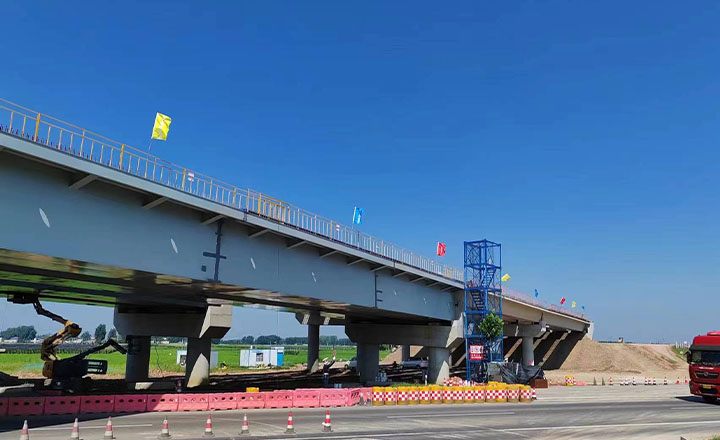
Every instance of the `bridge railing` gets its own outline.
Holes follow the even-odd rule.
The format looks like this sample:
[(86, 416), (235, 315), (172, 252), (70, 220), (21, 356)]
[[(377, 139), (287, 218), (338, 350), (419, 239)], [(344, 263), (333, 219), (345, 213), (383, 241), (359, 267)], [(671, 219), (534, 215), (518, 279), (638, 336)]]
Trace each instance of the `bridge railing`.
[(580, 312), (565, 308), (539, 300), (531, 296), (503, 286), (502, 290), (503, 296), (515, 299), (521, 302), (563, 314), (587, 320), (588, 319), (586, 315)]
[(29, 109), (0, 98), (0, 130), (4, 131), (56, 150), (90, 161), (169, 187), (302, 230), (324, 238), (440, 276), (462, 282), (464, 274), (461, 270), (404, 249), (391, 243), (254, 190), (240, 188), (162, 159), (156, 156), (45, 114)]

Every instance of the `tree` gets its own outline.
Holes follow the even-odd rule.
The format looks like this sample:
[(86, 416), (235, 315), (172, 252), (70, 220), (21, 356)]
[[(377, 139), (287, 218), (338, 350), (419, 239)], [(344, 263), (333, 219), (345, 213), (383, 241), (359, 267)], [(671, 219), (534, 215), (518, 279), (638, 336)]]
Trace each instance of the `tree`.
[(487, 315), (486, 315), (480, 324), (479, 328), (482, 333), (489, 341), (493, 341), (502, 335), (503, 327), (503, 320), (493, 312), (491, 312)]
[(37, 335), (37, 333), (34, 326), (20, 326), (16, 327), (12, 327), (0, 332), (0, 336), (4, 339), (8, 339), (12, 338), (17, 337), (19, 342), (25, 342), (33, 340)]
[(117, 340), (118, 338), (118, 334), (116, 329), (114, 328), (112, 328), (108, 333), (107, 335), (108, 339), (112, 339)]
[(101, 324), (96, 327), (94, 334), (96, 342), (101, 343), (99, 342), (104, 342), (107, 334), (106, 328), (105, 324)]
[(81, 340), (84, 342), (86, 342), (90, 340), (91, 338), (91, 336), (89, 332), (88, 331), (84, 331), (80, 336)]
[(279, 336), (275, 335), (262, 335), (264, 336), (259, 336), (255, 341), (256, 344), (261, 345), (272, 345), (281, 344), (283, 340)]
[(248, 345), (252, 345), (254, 342), (254, 337), (250, 335), (249, 335), (241, 338), (240, 343), (243, 344)]

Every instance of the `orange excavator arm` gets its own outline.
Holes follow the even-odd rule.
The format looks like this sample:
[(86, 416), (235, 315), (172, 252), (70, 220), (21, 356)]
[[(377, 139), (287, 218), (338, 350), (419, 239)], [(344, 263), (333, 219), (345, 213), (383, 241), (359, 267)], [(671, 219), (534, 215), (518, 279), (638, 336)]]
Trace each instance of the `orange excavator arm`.
[(79, 336), (82, 331), (81, 327), (77, 324), (67, 320), (62, 317), (43, 308), (39, 301), (37, 300), (33, 302), (34, 309), (38, 314), (49, 318), (64, 325), (64, 327), (56, 333), (44, 339), (41, 346), (41, 359), (46, 362), (59, 360), (56, 354), (56, 347), (61, 344), (67, 339)]

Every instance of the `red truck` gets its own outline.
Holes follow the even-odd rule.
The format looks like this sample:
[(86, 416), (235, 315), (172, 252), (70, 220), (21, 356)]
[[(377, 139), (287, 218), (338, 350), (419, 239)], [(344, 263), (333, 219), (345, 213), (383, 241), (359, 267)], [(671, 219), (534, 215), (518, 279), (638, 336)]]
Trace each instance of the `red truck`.
[(690, 386), (690, 392), (694, 395), (701, 396), (706, 402), (715, 402), (720, 395), (720, 331), (713, 331), (703, 335), (696, 336), (687, 354), (687, 359), (689, 366)]

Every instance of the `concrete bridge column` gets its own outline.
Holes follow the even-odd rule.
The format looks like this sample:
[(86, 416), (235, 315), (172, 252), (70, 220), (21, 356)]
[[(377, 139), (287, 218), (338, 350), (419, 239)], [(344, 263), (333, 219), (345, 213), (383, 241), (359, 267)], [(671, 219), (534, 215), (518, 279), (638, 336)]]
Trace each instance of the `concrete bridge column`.
[(310, 373), (318, 372), (319, 366), (319, 347), (320, 325), (316, 324), (308, 324), (308, 343), (307, 364), (307, 368)]
[(198, 338), (190, 337), (188, 340), (186, 363), (185, 383), (187, 388), (194, 388), (209, 385), (211, 347), (212, 339), (208, 337)]
[(546, 330), (546, 326), (544, 322), (541, 322), (537, 324), (506, 324), (503, 330), (504, 334), (513, 337), (517, 337), (521, 338), (522, 363), (526, 366), (535, 366), (534, 347), (534, 338), (542, 336)]
[(361, 343), (357, 343), (357, 367), (359, 374), (361, 383), (366, 384), (371, 382), (375, 382), (379, 369), (379, 344)]
[(438, 384), (449, 378), (450, 370), (450, 352), (449, 348), (441, 347), (428, 347), (429, 354), (428, 367), (428, 382)]
[(211, 341), (216, 338), (222, 338), (231, 327), (232, 315), (232, 305), (228, 303), (213, 303), (204, 308), (177, 308), (173, 309), (148, 307), (144, 309), (126, 309), (122, 306), (115, 306), (114, 324), (119, 333), (128, 335), (129, 351), (126, 362), (126, 381), (132, 386), (136, 382), (147, 381), (150, 355), (150, 336), (175, 336), (188, 338), (188, 349), (186, 361), (186, 388), (195, 388), (209, 384)]
[(401, 361), (405, 361), (409, 360), (411, 355), (410, 345), (402, 345), (401, 348)]
[(150, 351), (151, 345), (150, 336), (137, 336), (129, 335), (125, 338), (128, 344), (128, 351), (126, 361), (126, 368), (125, 377), (127, 382), (138, 382), (147, 381), (149, 376), (149, 371)]

